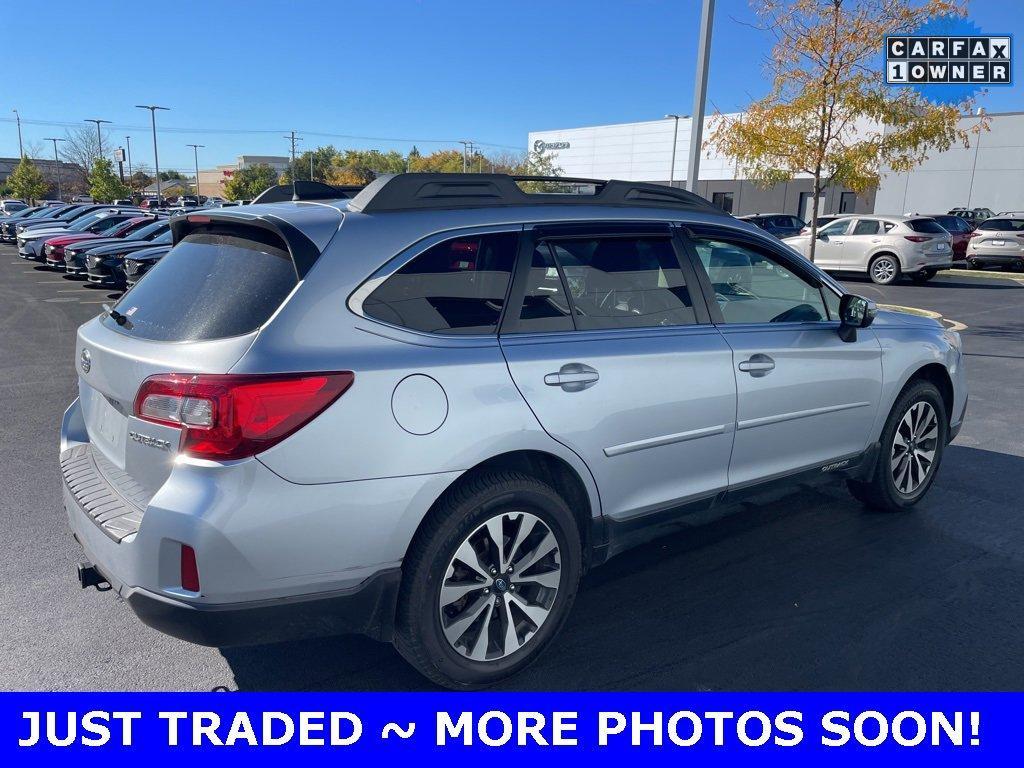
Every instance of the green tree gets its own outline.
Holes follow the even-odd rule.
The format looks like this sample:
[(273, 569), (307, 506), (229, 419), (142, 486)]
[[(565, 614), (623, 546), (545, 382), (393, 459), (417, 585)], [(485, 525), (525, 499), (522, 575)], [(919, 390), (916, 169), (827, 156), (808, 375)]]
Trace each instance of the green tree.
[[(968, 132), (958, 127), (959, 117), (973, 104), (939, 105), (929, 102), (913, 89), (886, 87), (875, 63), (884, 34), (907, 34), (932, 17), (966, 13), (963, 4), (949, 0), (756, 0), (753, 4), (761, 20), (760, 27), (776, 40), (767, 68), (773, 85), (770, 92), (738, 116), (717, 115), (709, 144), (735, 160), (747, 177), (766, 185), (787, 181), (802, 173), (812, 177), (811, 260), (814, 256), (820, 197), (826, 185), (841, 184), (858, 193), (877, 186), (883, 165), (904, 173), (926, 159), (931, 149), (945, 150), (958, 141), (969, 144)], [(865, 125), (879, 126), (877, 130), (863, 130)]]
[(254, 198), (270, 187), (278, 184), (278, 174), (272, 167), (266, 164), (257, 164), (252, 166), (234, 171), (231, 177), (224, 185), (224, 195), (231, 200), (249, 200)]
[(159, 173), (161, 181), (180, 180), (185, 180), (187, 177), (177, 170), (166, 170)]
[(112, 162), (105, 158), (100, 157), (95, 160), (88, 175), (89, 193), (95, 202), (110, 202), (116, 199), (129, 198), (132, 192), (128, 185), (120, 181), (119, 177), (114, 173)]
[(450, 149), (436, 151), (428, 155), (421, 155), (417, 154), (415, 158), (410, 155), (409, 162), (409, 172), (418, 172), (462, 173), (464, 166), (464, 158), (461, 150)]
[(27, 156), (23, 156), (21, 160), (9, 177), (7, 182), (13, 196), (31, 202), (43, 197), (49, 188), (49, 184), (38, 168)]
[[(334, 158), (340, 154), (334, 146), (328, 145), (311, 150), (307, 150), (297, 157), (295, 162), (296, 178), (300, 180), (310, 180), (311, 158), (312, 160), (312, 179), (324, 183), (329, 177), (332, 171)], [(281, 174), (279, 184), (291, 184), (290, 168)]]
[(374, 150), (346, 150), (333, 158), (327, 177), (329, 184), (367, 184), (379, 175), (401, 173), (405, 170), (406, 160), (402, 154), (396, 151), (382, 152)]

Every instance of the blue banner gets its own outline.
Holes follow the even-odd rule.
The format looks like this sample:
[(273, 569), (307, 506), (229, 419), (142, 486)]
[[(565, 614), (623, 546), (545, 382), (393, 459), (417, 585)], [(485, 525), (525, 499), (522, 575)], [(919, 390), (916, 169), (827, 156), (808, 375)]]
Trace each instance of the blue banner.
[(283, 759), (300, 759), (305, 766), (360, 759), (415, 760), (417, 766), (447, 765), (461, 757), (512, 756), (562, 764), (620, 765), (623, 757), (643, 758), (644, 764), (678, 765), (680, 760), (732, 759), (771, 765), (863, 765), (867, 758), (879, 764), (934, 765), (1018, 761), (1024, 694), (724, 693), (634, 694), (602, 693), (483, 693), (465, 694), (72, 693), (68, 694), (9, 693), (0, 695), (0, 763), (29, 766), (79, 756), (104, 760), (103, 765), (139, 764), (139, 760), (188, 759), (188, 766), (277, 764)]

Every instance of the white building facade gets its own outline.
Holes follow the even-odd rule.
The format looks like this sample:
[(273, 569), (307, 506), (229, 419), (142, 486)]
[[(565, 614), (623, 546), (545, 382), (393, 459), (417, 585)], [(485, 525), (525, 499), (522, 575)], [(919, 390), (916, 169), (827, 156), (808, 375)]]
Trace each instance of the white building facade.
[[(838, 185), (825, 188), (818, 213), (942, 213), (959, 206), (988, 207), (994, 210), (1024, 210), (1024, 113), (989, 114), (989, 129), (972, 136), (969, 150), (958, 145), (945, 152), (931, 152), (928, 160), (910, 173), (895, 174), (885, 168), (879, 189), (859, 195)], [(566, 176), (603, 179), (609, 178), (685, 185), (692, 120), (667, 118), (653, 121), (529, 132), (528, 147), (533, 151), (544, 150)], [(706, 118), (698, 193), (733, 214), (782, 213), (808, 218), (812, 202), (810, 176), (799, 176), (792, 181), (765, 188), (743, 177), (734, 162), (706, 146), (715, 118)], [(866, 121), (854, 127), (858, 133), (878, 130), (876, 126)], [(964, 117), (961, 126), (969, 129), (977, 125), (978, 117)]]

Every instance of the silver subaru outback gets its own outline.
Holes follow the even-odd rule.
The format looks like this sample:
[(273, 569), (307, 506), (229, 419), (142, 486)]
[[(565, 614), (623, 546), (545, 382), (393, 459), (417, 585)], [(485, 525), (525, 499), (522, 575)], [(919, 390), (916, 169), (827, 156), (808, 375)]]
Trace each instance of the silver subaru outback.
[(146, 624), (180, 638), (216, 647), (322, 634), (361, 633), (393, 643), (430, 680), (455, 688), (479, 687), (514, 674), (537, 657), (566, 621), (583, 573), (629, 547), (674, 529), (694, 514), (727, 509), (772, 484), (844, 481), (857, 499), (880, 510), (905, 510), (925, 496), (965, 415), (967, 396), (960, 337), (931, 319), (877, 310), (775, 239), (681, 190), (629, 181), (590, 182), (585, 194), (531, 193), (504, 175), (406, 174), (377, 179), (352, 199), (283, 202), (189, 213), (172, 221), (174, 246), (132, 290), (77, 332), (79, 396), (63, 417), (60, 453), (66, 512), (87, 559), (78, 568), (82, 586), (110, 584)]

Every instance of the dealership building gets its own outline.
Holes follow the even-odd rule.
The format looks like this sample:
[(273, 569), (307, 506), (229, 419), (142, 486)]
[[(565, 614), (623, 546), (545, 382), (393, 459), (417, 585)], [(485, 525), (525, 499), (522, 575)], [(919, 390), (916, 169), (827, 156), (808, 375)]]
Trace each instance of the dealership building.
[[(987, 207), (997, 210), (1024, 210), (1024, 113), (988, 114), (988, 130), (972, 134), (970, 149), (958, 145), (945, 152), (932, 152), (926, 162), (907, 174), (885, 171), (879, 189), (858, 194), (837, 184), (824, 188), (818, 213), (869, 213), (944, 212), (958, 206)], [(684, 186), (686, 176), (692, 121), (687, 116), (632, 123), (529, 132), (529, 149), (547, 153), (565, 176), (590, 178), (613, 178)], [(703, 148), (697, 192), (732, 214), (786, 213), (808, 218), (812, 203), (812, 179), (807, 174), (766, 188), (744, 177), (733, 161), (706, 146), (715, 117), (705, 119)], [(861, 132), (877, 131), (877, 125), (866, 121), (853, 128)], [(978, 117), (964, 117), (960, 126), (969, 129), (978, 126)]]

